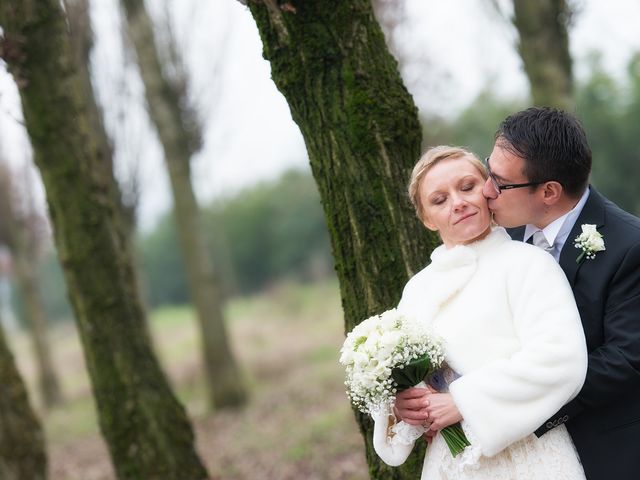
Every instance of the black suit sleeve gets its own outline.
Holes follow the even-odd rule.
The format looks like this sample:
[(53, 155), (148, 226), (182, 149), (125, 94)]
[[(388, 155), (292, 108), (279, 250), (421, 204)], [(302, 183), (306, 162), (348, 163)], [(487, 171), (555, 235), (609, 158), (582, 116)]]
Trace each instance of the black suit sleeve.
[(604, 406), (614, 401), (621, 395), (632, 389), (636, 389), (640, 384), (640, 244), (630, 248), (609, 284), (603, 321), (603, 344), (589, 353), (587, 374), (584, 385), (577, 397), (566, 405), (535, 432), (538, 436), (581, 413), (586, 408), (594, 408)]

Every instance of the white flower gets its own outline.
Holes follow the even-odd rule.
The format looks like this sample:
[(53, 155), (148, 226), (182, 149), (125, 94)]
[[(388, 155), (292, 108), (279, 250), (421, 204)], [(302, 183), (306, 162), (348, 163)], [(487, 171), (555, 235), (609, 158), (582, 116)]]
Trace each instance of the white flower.
[(590, 224), (584, 224), (581, 226), (582, 232), (575, 240), (575, 247), (582, 250), (582, 251), (575, 261), (578, 263), (585, 257), (589, 259), (594, 259), (597, 252), (606, 250), (603, 237), (601, 233), (596, 230), (596, 225)]
[(356, 326), (347, 336), (341, 350), (340, 363), (345, 366), (347, 393), (356, 407), (365, 413), (372, 413), (387, 408), (393, 402), (397, 385), (392, 377), (392, 369), (408, 364), (415, 359), (428, 354), (432, 364), (436, 367), (440, 365), (444, 358), (441, 342), (423, 323), (407, 318), (394, 308), (381, 314), (368, 318)]

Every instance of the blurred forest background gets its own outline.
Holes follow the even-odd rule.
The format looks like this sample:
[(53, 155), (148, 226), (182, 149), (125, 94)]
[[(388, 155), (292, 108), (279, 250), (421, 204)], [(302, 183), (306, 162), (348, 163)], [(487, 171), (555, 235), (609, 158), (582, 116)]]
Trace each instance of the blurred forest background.
[[(195, 431), (195, 452), (185, 453), (196, 472), (182, 478), (199, 478), (204, 468), (212, 478), (306, 478), (367, 479), (367, 464), (358, 427), (345, 397), (337, 359), (345, 328), (339, 282), (334, 269), (327, 206), (308, 167), (299, 133), (277, 135), (294, 125), (287, 111), (281, 123), (283, 98), (271, 82), (269, 94), (279, 103), (265, 137), (245, 135), (242, 113), (231, 115), (225, 92), (234, 81), (230, 68), (235, 23), (216, 22), (217, 29), (189, 29), (190, 22), (198, 26), (199, 3), (164, 0), (107, 2), (63, 1), (72, 59), (89, 99), (81, 109), (92, 129), (102, 133), (92, 144), (110, 166), (98, 189), (113, 200), (114, 231), (120, 259), (130, 255), (133, 274), (122, 274), (123, 291), (135, 293), (124, 322), (140, 328), (107, 335), (106, 352), (91, 354), (98, 338), (90, 308), (109, 310), (112, 303), (92, 306), (82, 294), (67, 293), (69, 278), (82, 287), (96, 267), (73, 258), (72, 236), (56, 239), (71, 250), (55, 251), (54, 230), (64, 231), (51, 218), (43, 197), (51, 194), (55, 172), (47, 173), (45, 136), (32, 126), (39, 110), (27, 95), (38, 83), (23, 84), (13, 34), (22, 12), (12, 17), (10, 2), (0, 2), (5, 69), (0, 92), (2, 118), (0, 179), (0, 321), (10, 350), (43, 433), (33, 426), (48, 460), (45, 476), (54, 479), (152, 478), (153, 454), (140, 471), (115, 444), (121, 427), (103, 417), (137, 390), (126, 387), (130, 379), (121, 371), (102, 376), (106, 364), (128, 358), (128, 336), (150, 338), (132, 347), (155, 372), (153, 357), (158, 356), (157, 382), (176, 393), (170, 416)], [(488, 77), (461, 103), (450, 76), (477, 74), (461, 64), (452, 74), (440, 63), (447, 54), (410, 41), (417, 23), (415, 2), (373, 0), (374, 9), (404, 81), (418, 105), (423, 147), (445, 143), (466, 146), (483, 158), (490, 153), (496, 127), (505, 116), (534, 102), (527, 90), (503, 92), (503, 84)], [(592, 47), (573, 62), (571, 98), (565, 106), (575, 111), (586, 129), (594, 153), (592, 184), (624, 209), (640, 215), (640, 61), (640, 51), (623, 44), (625, 67), (611, 70), (605, 52)], [(527, 54), (518, 48), (516, 15), (510, 1), (475, 2), (473, 8), (486, 12), (484, 31), (496, 30), (502, 44), (516, 56)], [(216, 13), (252, 23), (256, 59), (261, 55), (256, 25), (260, 14), (232, 0), (218, 0)], [(568, 38), (595, 1), (561, 2)], [(122, 375), (122, 395), (114, 404), (105, 393), (108, 375)], [(73, 204), (69, 196), (54, 207), (57, 222)], [(265, 2), (293, 14), (298, 2)], [(54, 9), (56, 2), (26, 2), (43, 11)], [(88, 256), (107, 263), (97, 245), (91, 245)], [(612, 7), (610, 21), (614, 25), (626, 12)], [(252, 89), (251, 78), (241, 78), (239, 88)], [(252, 145), (253, 150), (241, 150), (232, 143)], [(240, 173), (225, 177), (225, 166)], [(160, 435), (148, 442), (166, 444)], [(259, 59), (267, 76), (269, 62)], [(77, 243), (86, 245), (95, 231)], [(432, 2), (422, 2), (427, 16)], [(0, 460), (7, 448), (0, 440)], [(460, 7), (457, 16), (472, 15)], [(145, 442), (138, 436), (128, 446)], [(199, 45), (199, 60), (191, 58)], [(129, 271), (126, 262), (117, 271)]]

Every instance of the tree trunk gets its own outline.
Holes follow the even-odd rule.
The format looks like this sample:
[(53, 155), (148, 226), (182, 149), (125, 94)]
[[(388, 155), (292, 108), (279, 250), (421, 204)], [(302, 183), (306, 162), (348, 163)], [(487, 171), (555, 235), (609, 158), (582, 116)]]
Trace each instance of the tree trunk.
[(26, 322), (33, 347), (33, 351), (37, 366), (39, 390), (44, 406), (50, 408), (62, 402), (62, 397), (50, 349), (47, 321), (38, 280), (38, 237), (39, 233), (37, 224), (38, 218), (32, 206), (27, 206), (24, 214), (20, 215), (13, 199), (15, 192), (11, 170), (4, 166), (0, 166), (0, 219), (4, 224), (4, 242), (9, 247), (14, 261), (18, 287), (24, 303)]
[[(71, 47), (81, 86), (82, 101), (86, 108), (88, 131), (95, 145), (97, 158), (106, 172), (114, 172), (113, 153), (113, 147), (104, 125), (102, 110), (98, 104), (92, 81), (90, 66), (93, 46), (93, 32), (91, 27), (90, 8), (88, 0), (64, 0), (66, 15), (68, 21)], [(125, 204), (120, 187), (114, 175), (110, 173), (104, 177), (108, 184), (108, 191), (114, 206), (119, 211), (111, 217), (117, 223), (116, 228), (123, 240), (122, 246), (127, 249), (126, 255), (131, 258), (134, 265), (136, 264), (134, 237), (136, 219), (137, 199), (131, 198), (131, 203)], [(140, 288), (140, 279), (137, 271), (134, 267), (131, 280), (135, 284), (130, 287), (132, 292)]]
[[(93, 138), (100, 161), (104, 163), (106, 169), (113, 171), (113, 150), (111, 141), (106, 131), (103, 120), (103, 113), (97, 101), (91, 78), (90, 63), (90, 58), (93, 47), (93, 34), (90, 17), (90, 6), (88, 0), (64, 0), (65, 8), (69, 26), (71, 45), (78, 71), (87, 112), (89, 131)], [(122, 229), (128, 240), (127, 244), (130, 250), (130, 255), (134, 255), (133, 241), (137, 205), (135, 203), (124, 205), (119, 185), (114, 176), (110, 186), (110, 192), (118, 208), (122, 211), (122, 215), (118, 215), (118, 219), (122, 221)]]
[(7, 345), (1, 321), (0, 323), (0, 479), (5, 480), (42, 480), (46, 478), (47, 462), (44, 445), (44, 439), (41, 427), (35, 415), (30, 406), (25, 386), (14, 363), (14, 359)]
[(183, 408), (174, 397), (151, 349), (143, 310), (136, 287), (132, 261), (127, 248), (118, 209), (110, 192), (114, 174), (100, 158), (96, 144), (91, 135), (85, 99), (72, 52), (63, 12), (57, 0), (25, 0), (18, 2), (0, 1), (0, 23), (4, 31), (3, 55), (20, 89), (25, 121), (33, 146), (35, 159), (43, 178), (58, 251), (81, 338), (98, 410), (100, 426), (109, 447), (117, 475), (122, 479), (206, 479), (207, 474), (195, 451), (193, 434)]
[(62, 397), (58, 380), (54, 367), (53, 359), (50, 348), (50, 342), (48, 334), (48, 328), (36, 269), (37, 265), (32, 257), (25, 256), (26, 252), (13, 249), (16, 266), (16, 273), (24, 303), (28, 327), (38, 368), (40, 390), (44, 405), (49, 408), (62, 403)]
[[(335, 0), (300, 0), (277, 4), (275, 0), (249, 1), (249, 7), (260, 31), (266, 59), (270, 61), (274, 82), (287, 99), (292, 115), (304, 137), (313, 173), (320, 191), (340, 284), (346, 331), (350, 331), (362, 319), (397, 305), (406, 280), (424, 265), (437, 241), (417, 220), (408, 200), (406, 190), (411, 170), (420, 155), (421, 129), (413, 101), (401, 81), (395, 61), (388, 51), (368, 0), (339, 1)], [(366, 452), (372, 478), (397, 479), (417, 479), (421, 473), (423, 450), (422, 442), (402, 468), (389, 468), (380, 461), (372, 447), (372, 420), (367, 416), (355, 414), (365, 438)]]
[(185, 92), (170, 82), (163, 73), (155, 43), (152, 24), (142, 0), (123, 0), (130, 36), (135, 49), (145, 89), (150, 116), (157, 129), (165, 154), (174, 200), (174, 210), (190, 293), (196, 308), (200, 329), (205, 369), (210, 390), (212, 406), (216, 408), (237, 407), (245, 402), (246, 394), (239, 370), (230, 347), (223, 317), (221, 290), (213, 264), (211, 254), (207, 248), (201, 217), (190, 178), (190, 158), (198, 143), (199, 134), (187, 124), (188, 112)]
[(514, 17), (513, 22), (519, 34), (519, 42), (518, 49), (524, 64), (524, 68), (530, 83), (532, 100), (535, 105), (552, 106), (572, 111), (575, 105), (573, 87), (572, 64), (569, 48), (568, 28), (572, 12), (565, 0), (514, 0)]

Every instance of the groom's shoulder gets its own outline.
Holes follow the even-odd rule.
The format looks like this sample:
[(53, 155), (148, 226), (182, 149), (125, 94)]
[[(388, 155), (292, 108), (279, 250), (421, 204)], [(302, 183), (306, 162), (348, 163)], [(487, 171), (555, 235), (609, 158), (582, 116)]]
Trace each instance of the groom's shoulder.
[(640, 218), (624, 210), (604, 196), (602, 197), (606, 214), (605, 221), (607, 227), (619, 229), (625, 231), (625, 234), (631, 235), (635, 238), (640, 237)]
[[(606, 246), (608, 263), (612, 265), (622, 265), (623, 259), (626, 259), (623, 264), (640, 266), (640, 218), (624, 210), (607, 198), (600, 194), (600, 199), (604, 208), (604, 225), (599, 230), (602, 234)], [(638, 275), (637, 271), (634, 275)]]

